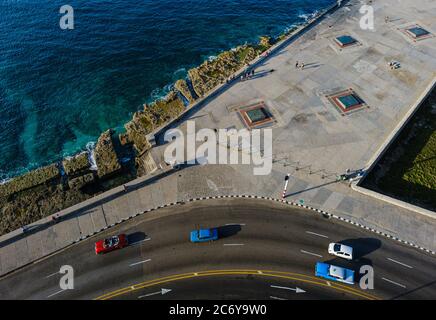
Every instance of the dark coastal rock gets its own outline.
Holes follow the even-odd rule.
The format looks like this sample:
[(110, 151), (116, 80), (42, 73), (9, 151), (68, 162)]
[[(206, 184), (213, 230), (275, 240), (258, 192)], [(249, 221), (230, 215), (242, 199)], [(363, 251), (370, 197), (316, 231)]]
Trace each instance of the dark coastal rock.
[(46, 186), (42, 185), (22, 192), (17, 196), (12, 197), (9, 201), (5, 202), (0, 201), (0, 235), (7, 233), (34, 222), (45, 217), (58, 212), (63, 209), (89, 199), (92, 196), (75, 189), (71, 189), (63, 191), (57, 186)]
[(125, 124), (126, 133), (129, 141), (132, 142), (138, 154), (141, 154), (147, 150), (151, 148), (151, 146), (147, 139), (147, 135), (151, 132), (154, 126), (154, 121), (150, 116), (150, 115), (145, 113), (141, 111), (134, 114), (133, 119), (129, 122)]
[(156, 124), (160, 126), (177, 117), (185, 110), (185, 106), (183, 102), (179, 97), (176, 92), (172, 91), (164, 99), (153, 102), (148, 109), (144, 110), (147, 112), (148, 111), (152, 113)]
[(215, 59), (211, 61), (205, 61), (203, 64), (196, 68), (190, 69), (188, 72), (190, 78), (195, 92), (199, 97), (203, 97), (213, 89), (227, 80), (229, 76), (233, 74), (258, 56), (262, 51), (258, 48), (253, 46), (245, 45), (244, 46), (240, 46), (232, 50), (223, 52)]
[(259, 39), (259, 46), (262, 48), (259, 48), (263, 51), (269, 49), (274, 43), (273, 39), (271, 37), (265, 36), (261, 36)]
[(84, 152), (72, 157), (64, 159), (62, 163), (66, 174), (69, 176), (75, 176), (83, 172), (85, 172), (90, 169), (90, 164), (88, 158), (88, 153)]
[(149, 174), (155, 171), (157, 168), (156, 162), (154, 160), (150, 152), (145, 152), (145, 153), (135, 159), (136, 163), (137, 171), (138, 175), (141, 176)]
[(177, 80), (175, 84), (175, 88), (188, 100), (191, 105), (195, 100), (192, 95), (187, 83), (185, 80), (179, 79), (181, 80)]
[(84, 175), (68, 180), (68, 184), (71, 189), (80, 189), (89, 184), (93, 182), (94, 182), (95, 178), (93, 173), (89, 173)]
[(278, 36), (277, 41), (278, 41), (282, 40), (286, 38), (296, 31), (299, 28), (296, 26), (294, 26), (290, 28), (285, 32)]
[(133, 143), (138, 154), (141, 155), (152, 147), (151, 146), (147, 139), (147, 135), (160, 126), (180, 115), (185, 108), (183, 101), (178, 96), (176, 92), (173, 91), (168, 94), (166, 98), (152, 103), (149, 106), (145, 106), (144, 110), (135, 113), (132, 120), (125, 125), (126, 132), (129, 140)]
[(0, 186), (0, 197), (7, 197), (16, 193), (44, 184), (48, 183), (60, 178), (60, 173), (57, 164), (53, 164), (48, 166), (36, 169), (14, 179)]
[(112, 139), (112, 130), (106, 130), (99, 138), (96, 145), (95, 151), (95, 155), (97, 166), (97, 172), (99, 179), (110, 175), (116, 172), (121, 169), (117, 155), (115, 151), (114, 145)]
[(133, 142), (131, 140), (130, 142), (129, 136), (126, 131), (126, 133), (119, 134), (119, 138), (120, 144), (121, 146), (125, 146)]

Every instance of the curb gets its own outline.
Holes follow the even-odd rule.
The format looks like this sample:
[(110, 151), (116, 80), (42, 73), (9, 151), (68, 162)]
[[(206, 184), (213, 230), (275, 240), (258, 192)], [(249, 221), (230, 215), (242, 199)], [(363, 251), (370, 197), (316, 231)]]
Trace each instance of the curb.
[(141, 215), (164, 208), (172, 207), (178, 205), (182, 205), (188, 202), (202, 201), (215, 199), (238, 198), (259, 199), (282, 203), (288, 205), (306, 209), (318, 213), (327, 218), (333, 218), (350, 224), (390, 239), (433, 255), (436, 255), (436, 252), (423, 247), (409, 241), (403, 240), (397, 237), (362, 224), (340, 216), (330, 213), (326, 211), (309, 206), (297, 203), (291, 201), (283, 200), (271, 197), (248, 195), (226, 195), (222, 196), (212, 196), (192, 198), (188, 200), (169, 203), (149, 209), (143, 211), (122, 219), (117, 222), (103, 228), (88, 235), (79, 238), (71, 242), (70, 244), (75, 244), (100, 233), (104, 231)]

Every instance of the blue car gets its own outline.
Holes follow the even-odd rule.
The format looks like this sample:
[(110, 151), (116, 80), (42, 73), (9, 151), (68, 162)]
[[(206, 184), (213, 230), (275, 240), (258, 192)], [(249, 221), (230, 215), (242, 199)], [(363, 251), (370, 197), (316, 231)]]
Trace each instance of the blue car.
[(332, 265), (326, 264), (328, 263), (316, 262), (315, 273), (316, 277), (321, 277), (329, 280), (341, 282), (349, 284), (354, 284), (354, 271), (344, 268)]
[(216, 228), (212, 228), (208, 229), (203, 229), (195, 230), (191, 231), (190, 236), (190, 241), (195, 243), (202, 242), (206, 242), (218, 240), (218, 229)]

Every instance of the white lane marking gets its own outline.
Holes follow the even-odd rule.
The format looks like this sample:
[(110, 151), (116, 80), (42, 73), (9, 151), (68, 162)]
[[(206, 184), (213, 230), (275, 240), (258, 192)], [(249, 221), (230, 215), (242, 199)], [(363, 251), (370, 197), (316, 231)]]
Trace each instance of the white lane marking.
[(59, 272), (55, 272), (55, 273), (49, 275), (45, 277), (46, 279), (59, 274)]
[(315, 256), (321, 258), (324, 256), (317, 254), (307, 251), (303, 250), (300, 250), (300, 252), (306, 254)]
[(394, 284), (403, 288), (406, 288), (406, 286), (391, 280), (386, 278), (382, 277), (382, 279), (390, 283)]
[(129, 265), (130, 267), (141, 264), (151, 261), (151, 259), (147, 259), (147, 260), (140, 261), (135, 263), (133, 263)]
[(244, 246), (244, 244), (230, 243), (228, 244), (223, 244), (223, 246)]
[(48, 298), (52, 297), (64, 291), (67, 291), (64, 289), (61, 290), (52, 294), (46, 297)]
[(225, 224), (225, 226), (238, 225), (242, 226), (246, 226), (246, 224), (244, 223), (227, 223), (229, 224)]
[(272, 296), (270, 296), (270, 299), (279, 300), (286, 300), (286, 299), (278, 297)]
[(295, 288), (286, 287), (273, 285), (270, 285), (270, 287), (278, 289), (288, 290), (291, 291), (295, 291), (297, 293), (304, 293), (307, 292), (297, 287)]
[(172, 289), (166, 289), (162, 288), (160, 291), (147, 294), (139, 296), (138, 295), (138, 299), (141, 299), (145, 297), (148, 297), (156, 295), (163, 295), (167, 294), (167, 293), (172, 291)]
[(316, 233), (310, 231), (306, 231), (306, 233), (317, 236), (325, 238), (330, 238), (328, 236)]
[(413, 269), (413, 267), (411, 266), (396, 260), (389, 258), (386, 259), (388, 260), (398, 264), (408, 268)]
[(137, 245), (144, 242), (152, 240), (150, 239), (152, 238), (148, 238), (143, 240), (142, 240), (129, 244), (130, 246)]

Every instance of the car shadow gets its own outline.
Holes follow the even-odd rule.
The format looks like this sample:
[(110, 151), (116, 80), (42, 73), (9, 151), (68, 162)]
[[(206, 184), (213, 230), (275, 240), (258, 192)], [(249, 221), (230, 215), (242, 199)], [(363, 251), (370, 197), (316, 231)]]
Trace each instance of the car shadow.
[(219, 238), (225, 238), (230, 237), (235, 235), (242, 230), (241, 225), (237, 224), (233, 224), (231, 225), (227, 225), (218, 227), (218, 234)]
[(339, 243), (344, 245), (351, 246), (353, 249), (353, 256), (354, 256), (353, 260), (357, 261), (361, 259), (363, 257), (373, 252), (381, 247), (381, 241), (375, 238), (357, 238), (353, 239), (348, 239), (340, 241), (339, 242)]
[(147, 236), (144, 232), (134, 232), (136, 233), (129, 234), (127, 235), (128, 243), (131, 244), (132, 244), (143, 241), (144, 240), (148, 237)]

